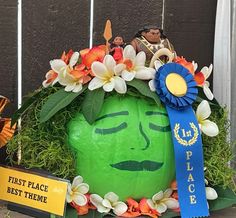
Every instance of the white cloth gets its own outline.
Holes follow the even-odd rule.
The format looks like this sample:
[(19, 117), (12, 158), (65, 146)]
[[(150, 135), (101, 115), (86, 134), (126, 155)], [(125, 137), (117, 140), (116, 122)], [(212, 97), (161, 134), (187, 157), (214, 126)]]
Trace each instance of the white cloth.
[[(214, 95), (221, 105), (226, 105), (229, 112), (229, 117), (231, 124), (231, 130), (230, 134), (231, 140), (236, 140), (236, 0), (218, 0), (217, 6), (216, 21), (215, 31), (214, 58), (214, 72), (213, 81), (214, 87), (213, 89)], [(236, 146), (234, 149), (234, 154), (236, 154)]]

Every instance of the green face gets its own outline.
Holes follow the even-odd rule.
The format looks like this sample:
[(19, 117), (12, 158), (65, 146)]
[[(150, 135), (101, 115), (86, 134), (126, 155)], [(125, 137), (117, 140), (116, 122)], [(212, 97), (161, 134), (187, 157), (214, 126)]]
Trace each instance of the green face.
[(174, 160), (174, 154), (168, 117), (165, 109), (150, 103), (146, 100), (128, 96), (124, 97), (112, 96), (105, 100), (101, 113), (93, 125), (88, 124), (80, 112), (69, 122), (68, 129), (68, 139), (69, 145), (75, 149), (77, 153), (77, 173), (83, 177), (85, 182), (89, 184), (90, 188), (90, 193), (95, 193), (103, 196), (110, 191), (114, 192), (123, 200), (129, 197), (136, 199), (144, 197), (150, 198), (154, 194), (161, 190), (165, 190), (174, 178), (175, 171)]

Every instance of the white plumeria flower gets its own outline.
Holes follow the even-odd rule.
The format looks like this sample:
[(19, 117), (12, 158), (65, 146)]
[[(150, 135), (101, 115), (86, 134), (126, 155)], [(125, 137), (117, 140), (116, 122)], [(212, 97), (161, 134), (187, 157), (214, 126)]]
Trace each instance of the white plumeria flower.
[(85, 183), (83, 183), (83, 178), (80, 176), (76, 176), (73, 181), (72, 184), (68, 184), (67, 195), (66, 194), (66, 199), (68, 203), (75, 202), (77, 205), (82, 206), (86, 205), (87, 201), (87, 199), (85, 195), (88, 191), (89, 189), (89, 185)]
[(211, 137), (212, 137), (216, 136), (219, 132), (218, 126), (213, 122), (207, 119), (210, 116), (211, 112), (211, 110), (208, 101), (204, 100), (198, 105), (196, 113), (196, 115), (199, 125), (199, 127), (203, 133)]
[(126, 204), (124, 202), (120, 201), (119, 202), (119, 198), (115, 193), (111, 192), (108, 192), (104, 197), (104, 199), (98, 195), (96, 194), (91, 194), (90, 199), (93, 205), (97, 207), (98, 212), (103, 213), (107, 213), (111, 210), (118, 216), (119, 216), (126, 212), (128, 208)]
[(63, 60), (59, 59), (57, 59), (50, 61), (51, 69), (57, 73), (58, 73), (58, 80), (61, 85), (65, 86), (65, 91), (70, 91), (77, 92), (81, 91), (82, 87), (82, 83), (83, 81), (78, 77), (72, 74), (74, 65), (76, 64), (79, 58), (79, 52), (74, 52), (70, 59), (68, 66)]
[(51, 85), (53, 86), (54, 84), (58, 82), (59, 78), (58, 77), (58, 73), (54, 72), (53, 70), (49, 70), (46, 75), (45, 78), (46, 76), (46, 80), (44, 80), (42, 84), (44, 88), (46, 88)]
[(118, 66), (121, 66), (122, 70), (121, 71), (122, 78), (127, 81), (131, 81), (135, 78), (143, 80), (148, 80), (153, 78), (153, 73), (154, 75), (155, 71), (153, 68), (145, 67), (146, 55), (143, 51), (139, 52), (136, 56), (136, 53), (133, 47), (134, 46), (129, 45), (125, 47), (123, 53), (123, 61), (120, 65), (119, 63)]
[(153, 73), (153, 77), (149, 82), (148, 84), (151, 91), (155, 91), (156, 90), (155, 87), (154, 80), (155, 74), (158, 70), (163, 64), (164, 63), (162, 63), (158, 60), (157, 59), (154, 63), (155, 68), (155, 72)]
[(103, 63), (96, 61), (92, 64), (91, 69), (95, 76), (90, 82), (88, 86), (88, 90), (93, 90), (98, 88), (103, 87), (104, 91), (109, 92), (110, 92), (114, 89), (119, 93), (123, 94), (127, 92), (127, 87), (124, 79), (120, 77), (121, 66), (116, 65), (116, 61), (114, 59), (111, 55), (106, 55), (104, 58)]
[[(210, 89), (209, 88), (210, 84), (207, 80), (211, 74), (212, 72), (213, 67), (212, 63), (209, 67), (205, 66), (201, 69), (201, 71), (195, 74), (195, 78), (197, 79), (198, 86), (202, 87), (205, 94), (208, 99), (211, 100), (215, 97), (214, 96)], [(195, 65), (194, 68), (196, 67)]]
[(175, 199), (170, 197), (173, 191), (172, 189), (167, 189), (164, 193), (161, 191), (155, 194), (152, 198), (153, 199), (148, 199), (147, 202), (150, 207), (151, 208), (155, 210), (159, 213), (163, 213), (168, 209), (175, 209), (179, 208), (179, 202)]
[(206, 192), (206, 196), (207, 200), (214, 200), (218, 198), (218, 195), (216, 191), (214, 191), (216, 190), (210, 187), (205, 187)]

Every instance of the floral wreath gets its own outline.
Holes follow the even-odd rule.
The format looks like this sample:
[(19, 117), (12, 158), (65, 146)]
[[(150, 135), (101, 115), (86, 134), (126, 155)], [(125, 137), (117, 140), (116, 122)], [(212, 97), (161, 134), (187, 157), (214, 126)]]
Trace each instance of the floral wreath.
[[(112, 56), (106, 53), (106, 47), (102, 45), (88, 49), (84, 49), (79, 52), (75, 52), (71, 50), (67, 53), (64, 51), (60, 59), (55, 59), (50, 61), (51, 70), (47, 71), (46, 78), (42, 84), (45, 89), (51, 86), (61, 87), (58, 91), (50, 95), (40, 111), (40, 123), (46, 122), (60, 110), (70, 104), (76, 98), (82, 95), (86, 95), (83, 99), (83, 107), (87, 106), (92, 98), (97, 98), (100, 104), (90, 110), (92, 113), (82, 109), (82, 112), (85, 118), (90, 124), (94, 122), (98, 115), (103, 103), (105, 94), (114, 91), (120, 94), (127, 94), (127, 87), (135, 88), (142, 95), (152, 99), (158, 104), (161, 102), (155, 92), (157, 86), (163, 86), (159, 82), (158, 78), (162, 76), (161, 71), (165, 72), (169, 70), (169, 65), (164, 63), (159, 59), (154, 62), (155, 68), (145, 66), (146, 56), (143, 50), (137, 54), (131, 44), (125, 47), (119, 60), (115, 60)], [(99, 213), (108, 214), (112, 210), (113, 214), (124, 217), (136, 217), (142, 215), (146, 215), (154, 218), (160, 216), (169, 209), (175, 212), (180, 212), (178, 198), (177, 183), (173, 181), (170, 188), (159, 192), (153, 195), (151, 199), (142, 199), (138, 202), (131, 198), (128, 198), (126, 203), (119, 201), (119, 197), (113, 192), (109, 192), (103, 198), (95, 193), (89, 193), (89, 185), (83, 182), (83, 178), (79, 175), (74, 178), (72, 184), (68, 184), (67, 201), (76, 210), (79, 215), (83, 215), (89, 213), (89, 209), (96, 209)], [(191, 80), (199, 87), (203, 88), (203, 91), (208, 99), (212, 100), (214, 96), (209, 88), (209, 82), (207, 81), (212, 71), (212, 64), (208, 67), (204, 67), (199, 71), (197, 71), (197, 63), (187, 61), (182, 57), (176, 57), (171, 64), (176, 67), (176, 71), (183, 75), (187, 82)], [(212, 137), (216, 136), (219, 132), (217, 124), (207, 119), (211, 113), (210, 105), (207, 100), (202, 100), (198, 106), (196, 111), (196, 115), (202, 134)], [(37, 93), (14, 114), (12, 121), (12, 126), (17, 120), (32, 104), (38, 93)], [(218, 196), (216, 190), (211, 187), (206, 187), (206, 195), (208, 200), (215, 200)], [(160, 98), (168, 98), (159, 91)], [(176, 103), (180, 105), (187, 101), (185, 97), (184, 101)], [(193, 96), (188, 96), (193, 102)], [(62, 99), (67, 99), (63, 103)]]

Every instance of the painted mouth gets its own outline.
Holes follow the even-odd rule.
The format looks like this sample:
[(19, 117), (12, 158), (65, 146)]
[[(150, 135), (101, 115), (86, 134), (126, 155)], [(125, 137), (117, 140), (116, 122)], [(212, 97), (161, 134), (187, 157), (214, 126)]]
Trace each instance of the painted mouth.
[(155, 171), (161, 168), (163, 164), (163, 163), (151, 161), (145, 160), (140, 162), (136, 161), (128, 160), (130, 161), (125, 161), (114, 164), (111, 164), (110, 166), (117, 169), (121, 170), (134, 171)]

